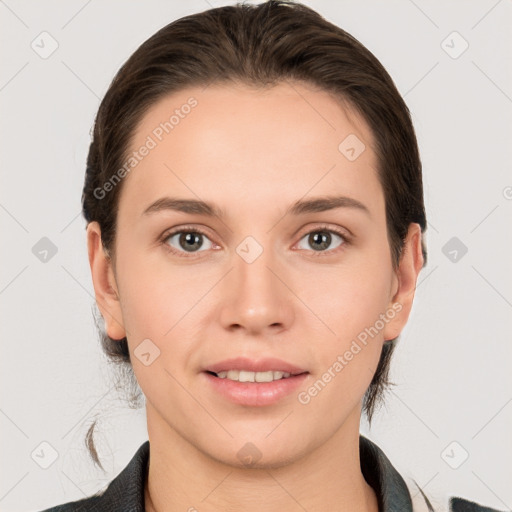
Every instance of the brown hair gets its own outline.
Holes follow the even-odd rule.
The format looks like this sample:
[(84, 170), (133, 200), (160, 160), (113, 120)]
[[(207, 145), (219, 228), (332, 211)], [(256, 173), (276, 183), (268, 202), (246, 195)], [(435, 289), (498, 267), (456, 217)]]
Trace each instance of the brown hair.
[[(96, 221), (100, 224), (102, 245), (114, 259), (117, 208), (122, 181), (107, 193), (98, 193), (123, 165), (134, 133), (146, 111), (163, 97), (188, 87), (215, 84), (242, 83), (257, 87), (270, 87), (286, 80), (301, 81), (328, 92), (357, 111), (370, 127), (375, 140), (375, 149), (378, 161), (378, 175), (385, 197), (387, 231), (394, 270), (398, 266), (409, 223), (419, 223), (423, 234), (427, 226), (423, 197), (422, 170), (416, 138), (409, 111), (388, 73), (374, 55), (352, 36), (305, 5), (287, 0), (270, 0), (258, 5), (240, 4), (215, 8), (181, 18), (165, 26), (143, 43), (129, 58), (116, 74), (98, 109), (87, 161), (87, 168), (82, 198), (84, 216), (87, 222)], [(384, 343), (378, 367), (364, 397), (363, 408), (370, 423), (374, 411), (390, 384), (388, 377), (390, 362), (397, 338)], [(126, 338), (119, 340), (110, 339), (101, 328), (102, 349), (112, 362), (118, 362), (134, 381)], [(92, 438), (94, 423), (88, 431), (86, 443), (95, 462), (100, 465)], [(426, 264), (426, 248), (422, 239), (423, 258)]]

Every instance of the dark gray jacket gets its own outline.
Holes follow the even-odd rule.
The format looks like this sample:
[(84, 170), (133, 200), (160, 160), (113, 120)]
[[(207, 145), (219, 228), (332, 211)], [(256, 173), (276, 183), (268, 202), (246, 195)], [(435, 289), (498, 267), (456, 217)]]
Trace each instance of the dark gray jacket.
[[(149, 441), (145, 441), (137, 451), (129, 463), (116, 478), (111, 481), (107, 488), (90, 497), (77, 501), (71, 502), (47, 509), (41, 512), (144, 512), (144, 488), (149, 459)], [(381, 449), (374, 443), (360, 434), (360, 456), (362, 472), (367, 482), (374, 490), (378, 500), (379, 512), (415, 512), (407, 485)], [(459, 497), (452, 497), (449, 501), (449, 512), (500, 512), (495, 509), (488, 508)], [(435, 512), (427, 498), (423, 496), (425, 502), (424, 507)]]

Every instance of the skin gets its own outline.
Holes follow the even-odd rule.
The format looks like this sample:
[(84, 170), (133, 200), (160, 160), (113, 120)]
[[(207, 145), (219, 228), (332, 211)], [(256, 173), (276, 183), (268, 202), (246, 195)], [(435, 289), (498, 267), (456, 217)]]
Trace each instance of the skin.
[[(117, 340), (127, 335), (133, 368), (146, 400), (150, 461), (145, 494), (147, 511), (259, 511), (263, 502), (267, 511), (378, 511), (375, 493), (362, 476), (359, 457), (359, 433), (362, 399), (376, 369), (384, 341), (394, 338), (403, 330), (411, 309), (417, 278), (423, 264), (420, 226), (411, 223), (398, 270), (394, 272), (386, 229), (384, 194), (377, 177), (372, 133), (360, 117), (325, 92), (306, 85), (281, 83), (275, 87), (257, 90), (243, 85), (195, 87), (167, 96), (149, 109), (136, 130), (130, 150), (138, 149), (155, 128), (193, 95), (199, 103), (122, 181), (114, 261), (101, 248), (99, 224), (91, 222), (87, 229), (89, 258), (96, 297), (109, 336)], [(299, 390), (270, 406), (250, 407), (235, 405), (214, 392), (201, 372), (205, 365), (239, 355), (253, 358), (278, 357), (311, 372)], [(402, 308), (306, 406), (298, 401), (297, 392), (309, 389), (362, 332), (395, 304)], [(225, 211), (225, 219), (169, 210), (142, 216), (149, 204), (166, 195), (212, 202)], [(295, 201), (333, 194), (351, 197), (365, 204), (369, 212), (347, 207), (300, 215), (284, 214)], [(201, 248), (189, 253), (177, 236), (160, 241), (167, 230), (184, 227), (204, 229)], [(349, 230), (353, 235), (350, 244), (333, 232), (330, 245), (321, 250), (307, 234), (327, 229)], [(355, 161), (349, 161), (337, 148), (349, 134), (355, 134), (367, 147)], [(264, 250), (254, 262), (248, 264), (235, 250), (247, 236), (253, 236)], [(148, 338), (160, 349), (160, 355), (147, 367), (133, 354), (139, 343)], [(236, 454), (249, 441), (263, 454), (251, 468), (245, 467)], [(180, 257), (166, 250), (166, 245), (182, 252)]]

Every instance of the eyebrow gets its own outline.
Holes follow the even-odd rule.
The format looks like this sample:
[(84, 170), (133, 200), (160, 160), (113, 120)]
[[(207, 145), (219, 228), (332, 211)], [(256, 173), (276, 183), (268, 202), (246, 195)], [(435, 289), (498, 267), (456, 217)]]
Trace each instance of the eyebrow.
[[(211, 203), (200, 200), (190, 199), (182, 199), (170, 197), (164, 197), (157, 200), (150, 205), (143, 211), (142, 216), (168, 210), (177, 211), (192, 214), (196, 214), (211, 217), (225, 218), (225, 214), (223, 210)], [(286, 210), (286, 214), (289, 214), (297, 216), (309, 213), (317, 213), (339, 208), (350, 208), (361, 211), (370, 216), (370, 211), (364, 204), (357, 200), (346, 196), (324, 196), (306, 200), (299, 200), (294, 203)]]

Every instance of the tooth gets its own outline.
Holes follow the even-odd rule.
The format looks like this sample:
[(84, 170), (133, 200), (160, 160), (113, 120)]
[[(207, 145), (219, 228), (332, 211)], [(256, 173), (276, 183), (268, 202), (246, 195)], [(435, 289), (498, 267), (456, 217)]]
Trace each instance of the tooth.
[(237, 370), (230, 370), (228, 371), (227, 372), (227, 378), (229, 379), (238, 381), (239, 379), (239, 373), (241, 373)]
[(238, 380), (241, 382), (254, 382), (255, 380), (255, 372), (247, 371), (243, 371), (243, 370), (239, 372), (239, 375)]
[(258, 382), (270, 382), (275, 379), (272, 371), (268, 371), (266, 372), (257, 372), (255, 375), (255, 381)]
[(256, 372), (241, 370), (229, 370), (227, 371), (222, 371), (217, 373), (217, 377), (222, 378), (226, 378), (230, 380), (242, 382), (270, 382), (290, 377), (291, 373), (280, 371), (274, 371)]

